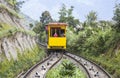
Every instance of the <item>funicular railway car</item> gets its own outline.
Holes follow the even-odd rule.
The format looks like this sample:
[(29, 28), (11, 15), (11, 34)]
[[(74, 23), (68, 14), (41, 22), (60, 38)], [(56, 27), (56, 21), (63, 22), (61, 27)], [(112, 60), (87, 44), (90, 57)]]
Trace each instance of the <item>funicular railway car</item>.
[(46, 25), (47, 33), (47, 41), (48, 39), (47, 43), (47, 47), (48, 51), (53, 51), (53, 50), (57, 51), (55, 50), (59, 51), (67, 49), (66, 48), (66, 28), (67, 24), (65, 23), (48, 23), (50, 24)]

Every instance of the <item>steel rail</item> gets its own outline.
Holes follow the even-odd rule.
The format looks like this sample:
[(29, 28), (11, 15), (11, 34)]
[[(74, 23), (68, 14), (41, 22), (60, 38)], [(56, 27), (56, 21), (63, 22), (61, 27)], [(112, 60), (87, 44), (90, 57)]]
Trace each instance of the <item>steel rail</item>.
[[(112, 78), (110, 74), (100, 66), (94, 62), (91, 61), (91, 60), (84, 58), (86, 57), (76, 55), (67, 51), (66, 52), (74, 56), (76, 56), (85, 60), (89, 62), (93, 65), (97, 67), (99, 69), (105, 74), (106, 74), (107, 78)], [(73, 58), (74, 58), (74, 57), (73, 56)], [(88, 69), (88, 71), (89, 71), (89, 70)]]
[(88, 71), (83, 64), (82, 64), (77, 60), (73, 57), (69, 55), (65, 54), (64, 55), (74, 60), (81, 66), (82, 66), (85, 71), (85, 72), (87, 76), (87, 78), (91, 78), (91, 77)]

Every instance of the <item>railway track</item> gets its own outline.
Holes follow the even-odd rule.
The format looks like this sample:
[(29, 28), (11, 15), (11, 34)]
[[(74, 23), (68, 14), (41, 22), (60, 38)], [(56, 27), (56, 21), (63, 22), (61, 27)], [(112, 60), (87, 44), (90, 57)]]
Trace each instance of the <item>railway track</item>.
[(22, 76), (19, 78), (45, 78), (47, 71), (53, 67), (55, 66), (53, 65), (56, 65), (62, 58), (63, 54), (61, 53), (54, 53), (52, 54), (41, 62), (38, 63), (31, 68)]
[(65, 58), (67, 58), (76, 65), (77, 65), (77, 67), (81, 70), (83, 71), (81, 72), (84, 72), (87, 78), (91, 78), (89, 73), (87, 69), (85, 67), (80, 61), (79, 63), (79, 60), (74, 58), (73, 56), (66, 54), (64, 54)]
[[(109, 73), (105, 71), (102, 67), (91, 61), (81, 56), (79, 56), (72, 54), (69, 52), (65, 51), (65, 54), (63, 54), (71, 58), (77, 62), (83, 67), (85, 72), (86, 72), (88, 78), (112, 78)], [(44, 47), (46, 47), (45, 44)], [(43, 44), (42, 43), (42, 45), (43, 45)]]
[[(41, 62), (37, 64), (27, 71), (23, 77), (20, 78), (45, 78), (47, 71), (49, 70), (57, 64), (62, 58), (64, 56), (68, 57), (70, 60), (74, 60), (76, 63), (77, 65), (78, 63), (80, 70), (82, 66), (82, 70), (86, 73), (87, 78), (113, 78), (108, 74), (110, 73), (108, 73), (101, 67), (93, 62), (92, 62), (89, 60), (83, 57), (75, 55), (65, 51), (65, 54), (58, 54), (57, 58), (56, 55), (57, 54), (53, 54), (51, 55)], [(39, 43), (39, 45), (45, 48), (46, 48), (46, 45), (42, 44)], [(49, 66), (48, 64), (49, 62)]]
[(77, 56), (73, 54), (67, 52), (65, 55), (75, 60), (79, 63), (81, 63), (82, 66), (85, 70), (87, 74), (87, 77), (90, 78), (112, 78), (103, 68), (92, 62), (91, 61), (79, 56)]
[(67, 53), (61, 55), (60, 53), (56, 55), (56, 53), (52, 54), (44, 60), (41, 62), (37, 64), (27, 71), (24, 75), (25, 76), (20, 77), (23, 78), (45, 78), (46, 74), (48, 71), (49, 70), (57, 64), (63, 57), (64, 56), (69, 58), (69, 60), (74, 60), (76, 63), (77, 65), (78, 63), (80, 70), (82, 66), (82, 70), (86, 73), (87, 78), (112, 78), (104, 69), (92, 62), (82, 57), (78, 56), (75, 55), (67, 52)]

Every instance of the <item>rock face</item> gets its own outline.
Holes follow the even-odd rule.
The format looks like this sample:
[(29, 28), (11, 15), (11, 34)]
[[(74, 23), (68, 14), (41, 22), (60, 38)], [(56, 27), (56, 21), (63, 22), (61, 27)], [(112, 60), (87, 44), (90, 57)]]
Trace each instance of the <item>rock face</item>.
[[(36, 44), (35, 39), (35, 37), (29, 35), (21, 32), (17, 32), (11, 36), (7, 36), (3, 38), (0, 38), (0, 61), (4, 61), (5, 57), (6, 58), (9, 60), (13, 59), (16, 60), (17, 60), (18, 56), (18, 54), (21, 54), (27, 50), (31, 50), (30, 51), (34, 48)], [(0, 0), (0, 23), (4, 23), (9, 25), (12, 26), (17, 27), (15, 28), (25, 29), (24, 25), (26, 24), (22, 23), (25, 21), (23, 19), (18, 17), (16, 12), (14, 10), (12, 5), (10, 5), (7, 1), (9, 0)]]
[[(13, 60), (17, 60), (18, 53), (21, 54), (27, 50), (33, 51), (32, 50), (36, 44), (35, 39), (36, 38), (29, 35), (19, 32), (17, 32), (14, 36), (8, 37), (7, 37), (0, 39), (0, 55), (3, 55), (6, 57), (7, 57), (8, 60), (15, 59)], [(3, 60), (2, 56), (0, 58), (1, 62)]]
[[(10, 0), (0, 0), (0, 23), (5, 23), (10, 25), (11, 26), (15, 26), (17, 28), (30, 29), (29, 24), (31, 23), (27, 21), (25, 17), (24, 19), (25, 16), (20, 13), (19, 14), (15, 11), (13, 6), (8, 3), (9, 2), (6, 2)], [(32, 23), (34, 26), (33, 22)], [(27, 17), (27, 16), (26, 15), (26, 17)]]

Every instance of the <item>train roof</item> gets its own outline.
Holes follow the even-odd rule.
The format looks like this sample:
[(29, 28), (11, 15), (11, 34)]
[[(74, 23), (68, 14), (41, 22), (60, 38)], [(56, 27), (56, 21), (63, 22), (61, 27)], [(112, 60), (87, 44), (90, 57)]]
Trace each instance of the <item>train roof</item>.
[(47, 26), (67, 26), (67, 24), (65, 23), (51, 23), (47, 24)]

